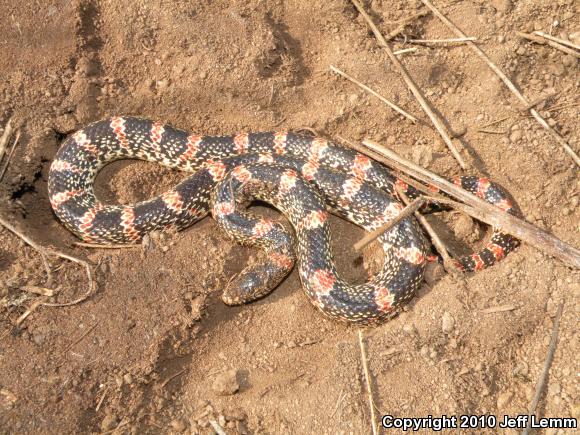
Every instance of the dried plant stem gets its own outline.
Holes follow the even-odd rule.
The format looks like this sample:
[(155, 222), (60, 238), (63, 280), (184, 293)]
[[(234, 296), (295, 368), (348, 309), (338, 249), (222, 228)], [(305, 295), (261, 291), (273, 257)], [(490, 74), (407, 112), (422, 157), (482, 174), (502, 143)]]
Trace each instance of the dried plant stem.
[(334, 72), (340, 75), (376, 97), (397, 112), (410, 120), (414, 123), (417, 123), (417, 118), (411, 115), (398, 106), (387, 99), (378, 93), (354, 78), (332, 65), (330, 65), (330, 69)]
[[(373, 32), (381, 47), (384, 49), (391, 61), (399, 71), (405, 82), (423, 109), (427, 114), (438, 132), (462, 169), (466, 169), (466, 165), (459, 152), (451, 140), (442, 122), (429, 105), (423, 95), (414, 82), (404, 67), (393, 53), (386, 40), (383, 36), (370, 17), (366, 12), (358, 0), (351, 0), (357, 9)], [(469, 40), (468, 43), (473, 44)]]
[(358, 337), (361, 355), (361, 357), (365, 379), (370, 410), (371, 416), (371, 421), (372, 431), (373, 435), (378, 435), (378, 430), (375, 411), (375, 407), (374, 400), (372, 392), (372, 388), (370, 374), (368, 367), (367, 355), (363, 340), (362, 329), (358, 329)]
[(540, 44), (547, 44), (554, 48), (578, 58), (580, 58), (580, 52), (574, 50), (559, 43), (544, 37), (517, 31), (516, 34), (520, 37), (531, 41)]
[(40, 303), (45, 306), (60, 307), (75, 305), (87, 299), (92, 294), (95, 289), (95, 284), (91, 268), (88, 262), (78, 258), (53, 249), (46, 248), (33, 241), (31, 238), (19, 231), (2, 217), (0, 217), (0, 225), (4, 227), (20, 238), (26, 243), (38, 252), (42, 256), (46, 256), (53, 255), (74, 262), (83, 266), (86, 272), (88, 280), (88, 288), (85, 294), (70, 302), (64, 303), (52, 303), (46, 302), (44, 298)]
[[(460, 203), (445, 198), (437, 197), (437, 201), (448, 204), (455, 208), (468, 214), (473, 217), (494, 227), (499, 228), (519, 239), (559, 259), (571, 267), (580, 268), (580, 251), (562, 241), (553, 235), (517, 217), (507, 213), (437, 175), (398, 155), (394, 152), (373, 141), (363, 141), (364, 146), (353, 144), (354, 149), (367, 155), (376, 160), (401, 171), (416, 179), (433, 186), (465, 203)], [(429, 196), (429, 190), (426, 186), (421, 189)]]
[[(434, 247), (441, 256), (443, 260), (443, 264), (446, 271), (452, 274), (457, 274), (462, 272), (455, 264), (455, 263), (449, 254), (447, 248), (425, 217), (417, 211), (415, 213), (415, 217), (423, 227), (430, 237)], [(400, 188), (396, 186), (395, 189), (397, 193), (404, 203), (406, 204), (410, 203), (410, 199), (407, 196)]]
[(413, 48), (409, 48), (398, 50), (393, 52), (394, 55), (399, 55), (407, 53), (416, 52), (419, 50), (415, 47), (411, 47)]
[(533, 33), (544, 38), (555, 42), (564, 45), (568, 46), (572, 48), (580, 51), (580, 46), (569, 41), (563, 39), (557, 38), (553, 36), (541, 31), (534, 31)]
[[(560, 320), (563, 312), (564, 300), (562, 300), (559, 305), (554, 321), (549, 347), (543, 369), (537, 384), (534, 396), (529, 410), (528, 415), (535, 415), (536, 409), (545, 387), (549, 372), (554, 356), (555, 351), (557, 346), (559, 329)], [(525, 429), (522, 431), (522, 435), (527, 435), (531, 429), (530, 425), (531, 423), (529, 419)]]
[(389, 32), (385, 38), (386, 41), (389, 41), (397, 36), (404, 31), (407, 25), (416, 19), (426, 15), (430, 12), (422, 10), (404, 19), (393, 31)]
[(2, 136), (0, 136), (0, 161), (1, 161), (4, 155), (6, 150), (7, 144), (8, 143), (12, 133), (12, 118), (10, 118), (6, 124)]
[[(500, 78), (508, 88), (518, 99), (525, 108), (530, 104), (523, 95), (509, 79), (489, 58), (477, 45), (470, 41), (465, 43), (467, 43), (474, 51)], [(552, 135), (559, 144), (572, 158), (577, 165), (580, 166), (580, 158), (568, 144), (561, 135), (554, 130), (534, 108), (530, 108), (530, 112), (540, 125)], [(436, 9), (429, 0), (421, 0), (437, 17), (459, 37), (467, 37), (464, 33)]]
[(422, 44), (442, 44), (463, 43), (469, 41), (477, 41), (477, 37), (466, 37), (462, 38), (458, 38), (438, 39), (406, 39), (399, 42), (413, 43)]
[(425, 202), (422, 198), (417, 198), (409, 204), (402, 210), (400, 214), (390, 221), (378, 228), (374, 230), (366, 235), (356, 243), (353, 246), (356, 252), (361, 250), (370, 243), (376, 239), (382, 234), (386, 232), (396, 225), (404, 219), (417, 211)]
[(8, 168), (15, 151), (15, 150), (20, 138), (20, 131), (18, 131), (17, 134), (10, 151), (2, 168), (0, 171), (0, 180), (1, 182)]

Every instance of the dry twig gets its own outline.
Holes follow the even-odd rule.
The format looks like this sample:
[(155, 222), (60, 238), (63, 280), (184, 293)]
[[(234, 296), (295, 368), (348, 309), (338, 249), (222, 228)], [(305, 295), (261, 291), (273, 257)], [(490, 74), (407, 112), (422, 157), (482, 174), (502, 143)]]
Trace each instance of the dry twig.
[(0, 225), (4, 227), (20, 238), (26, 243), (38, 252), (42, 256), (48, 256), (53, 255), (76, 263), (82, 265), (85, 269), (88, 279), (88, 288), (85, 294), (70, 302), (64, 303), (53, 303), (45, 302), (46, 297), (38, 303), (45, 306), (60, 307), (69, 306), (77, 304), (87, 299), (93, 292), (95, 288), (95, 284), (91, 268), (88, 262), (78, 258), (53, 249), (46, 248), (33, 241), (31, 238), (19, 231), (2, 217), (0, 217)]
[(421, 198), (417, 198), (405, 207), (395, 218), (376, 229), (366, 235), (356, 243), (353, 246), (357, 252), (379, 237), (382, 234), (386, 232), (396, 225), (404, 219), (414, 213), (424, 204), (424, 200)]
[(209, 424), (210, 424), (217, 435), (227, 435), (224, 429), (219, 425), (217, 421), (213, 420), (209, 420)]
[[(351, 0), (357, 9), (373, 32), (381, 47), (384, 49), (391, 61), (399, 71), (407, 85), (423, 109), (428, 115), (436, 129), (439, 133), (455, 158), (458, 162), (462, 169), (466, 169), (466, 164), (448, 134), (440, 119), (430, 107), (425, 98), (401, 63), (393, 53), (386, 40), (358, 0)], [(469, 40), (467, 43), (472, 44)]]
[(5, 153), (7, 145), (11, 136), (12, 132), (12, 118), (10, 118), (6, 124), (2, 136), (0, 136), (0, 161), (1, 161)]
[(77, 339), (70, 344), (69, 344), (65, 350), (67, 353), (70, 349), (81, 341), (88, 335), (98, 326), (99, 322), (96, 322), (95, 324), (88, 329)]
[(500, 306), (492, 307), (485, 309), (479, 311), (483, 314), (488, 314), (500, 312), (512, 311), (517, 309), (517, 307), (513, 305), (507, 304), (509, 305), (504, 305)]
[(580, 58), (580, 53), (566, 46), (545, 37), (538, 36), (534, 34), (530, 34), (522, 32), (517, 31), (516, 34), (521, 38), (526, 39), (531, 41), (542, 45), (547, 44), (559, 50), (575, 57)]
[(54, 296), (55, 292), (54, 290), (48, 288), (30, 285), (24, 285), (26, 286), (21, 286), (20, 289), (28, 292), (44, 296), (50, 297)]
[[(537, 384), (534, 396), (529, 410), (528, 415), (535, 415), (536, 409), (545, 386), (554, 356), (557, 345), (560, 320), (563, 312), (564, 300), (562, 300), (559, 305), (554, 321), (549, 347), (543, 369)], [(527, 435), (529, 432), (531, 423), (529, 418), (526, 427), (522, 432), (522, 435)]]
[(398, 106), (387, 99), (378, 93), (354, 78), (332, 65), (330, 65), (330, 69), (334, 72), (340, 75), (376, 97), (400, 114), (412, 121), (413, 123), (417, 123), (417, 118), (411, 115)]
[(409, 48), (398, 50), (393, 52), (394, 55), (399, 55), (407, 53), (416, 52), (419, 50), (415, 47), (411, 47), (413, 48)]
[(366, 384), (369, 403), (370, 407), (372, 431), (373, 435), (377, 435), (378, 433), (377, 421), (375, 411), (375, 406), (372, 392), (372, 388), (370, 374), (368, 367), (367, 355), (363, 340), (362, 330), (360, 328), (358, 331), (358, 336), (360, 349), (363, 368)]
[(164, 388), (169, 382), (186, 372), (187, 369), (185, 368), (181, 370), (167, 378), (161, 385), (161, 388)]
[[(571, 267), (580, 268), (580, 250), (567, 244), (551, 234), (517, 217), (507, 213), (437, 175), (398, 155), (394, 152), (373, 141), (363, 141), (364, 146), (352, 144), (354, 149), (371, 157), (376, 160), (406, 173), (412, 177), (429, 185), (433, 185), (449, 195), (465, 203), (462, 203), (438, 196), (435, 200), (439, 202), (447, 204), (456, 209), (464, 212), (477, 219), (501, 230), (559, 259)], [(416, 188), (430, 195), (430, 190), (426, 186)]]
[[(496, 73), (508, 88), (518, 99), (524, 107), (529, 105), (528, 101), (509, 79), (489, 58), (477, 45), (470, 41), (466, 42), (482, 60)], [(560, 134), (556, 132), (534, 108), (530, 108), (530, 112), (540, 125), (552, 135), (559, 144), (572, 158), (577, 165), (580, 166), (580, 158)], [(436, 9), (429, 0), (421, 0), (437, 17), (459, 37), (467, 37), (464, 33)]]
[(414, 43), (421, 44), (444, 44), (463, 43), (469, 41), (477, 41), (477, 37), (465, 37), (463, 38), (459, 38), (437, 39), (409, 39), (401, 40), (400, 42)]
[(4, 163), (4, 165), (0, 171), (0, 181), (2, 180), (8, 168), (15, 151), (15, 150), (20, 138), (20, 131), (17, 132), (17, 133), (11, 149)]
[(406, 26), (416, 19), (426, 15), (430, 12), (422, 10), (404, 19), (393, 31), (389, 32), (385, 38), (386, 41), (389, 41), (397, 36), (405, 30)]
[(568, 46), (572, 48), (580, 51), (580, 46), (569, 41), (563, 39), (557, 38), (553, 36), (541, 31), (534, 31), (534, 34), (555, 42), (560, 44)]
[[(452, 274), (457, 274), (461, 272), (449, 254), (446, 246), (424, 216), (417, 211), (415, 214), (416, 218), (429, 235), (434, 247), (441, 256), (443, 260), (443, 265), (446, 271)], [(397, 186), (394, 187), (398, 195), (405, 204), (409, 204), (410, 200), (404, 192)]]

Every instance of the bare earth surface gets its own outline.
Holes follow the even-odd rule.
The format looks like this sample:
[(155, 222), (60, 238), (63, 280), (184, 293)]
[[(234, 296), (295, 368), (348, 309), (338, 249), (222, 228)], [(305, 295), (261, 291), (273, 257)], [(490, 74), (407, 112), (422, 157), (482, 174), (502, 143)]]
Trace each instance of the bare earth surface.
[[(62, 138), (88, 123), (115, 114), (143, 116), (204, 134), (308, 128), (335, 140), (375, 139), (443, 176), (461, 175), (457, 164), (432, 128), (413, 124), (329, 70), (330, 63), (356, 77), (421, 118), (425, 116), (349, 1), (168, 1), (74, 0), (69, 2), (0, 0), (0, 126), (12, 116), (23, 135), (0, 187), (0, 214), (38, 242), (90, 260), (95, 269), (99, 291), (83, 303), (64, 308), (40, 307), (15, 329), (15, 321), (38, 297), (21, 289), (25, 285), (47, 285), (41, 257), (10, 232), (0, 228), (0, 433), (112, 433), (215, 433), (214, 423), (229, 433), (369, 433), (371, 422), (356, 328), (327, 320), (306, 301), (296, 271), (270, 296), (250, 306), (226, 308), (219, 299), (223, 285), (257, 253), (229, 242), (210, 217), (181, 233), (158, 236), (152, 249), (96, 250), (72, 246), (75, 239), (53, 216), (47, 197), (47, 173)], [(558, 303), (565, 298), (559, 343), (538, 413), (550, 417), (580, 417), (578, 338), (580, 291), (578, 273), (525, 244), (495, 267), (459, 278), (434, 274), (403, 313), (384, 325), (364, 331), (377, 413), (404, 416), (480, 414), (526, 414), (544, 362)], [(399, 58), (453, 131), (472, 172), (499, 181), (516, 199), (527, 219), (573, 245), (579, 246), (580, 178), (572, 161), (526, 112), (493, 73), (465, 46), (423, 46)], [(514, 32), (540, 30), (579, 42), (580, 18), (575, 0), (437, 1), (435, 5), (478, 43), (532, 101), (547, 96), (537, 108), (577, 151), (580, 137), (577, 102), (580, 83), (578, 60), (550, 47), (521, 41)], [(107, 167), (97, 179), (98, 194), (112, 202), (130, 203), (164, 191), (184, 176), (154, 164), (121, 162)], [(351, 247), (364, 233), (337, 218), (333, 220), (333, 241), (339, 269), (349, 280), (361, 282), (381, 259), (376, 247), (367, 248), (362, 259)], [(83, 268), (52, 257), (54, 301), (67, 302), (83, 294), (87, 284)], [(364, 4), (386, 34), (419, 8), (420, 2), (376, 0)], [(468, 219), (447, 214), (447, 237), (458, 250), (476, 242), (484, 232)], [(429, 14), (414, 21), (404, 32), (410, 38), (436, 39), (455, 37), (438, 19)], [(493, 307), (507, 307), (506, 311), (484, 312)], [(501, 432), (497, 429), (464, 432)], [(395, 49), (410, 47), (396, 42)]]

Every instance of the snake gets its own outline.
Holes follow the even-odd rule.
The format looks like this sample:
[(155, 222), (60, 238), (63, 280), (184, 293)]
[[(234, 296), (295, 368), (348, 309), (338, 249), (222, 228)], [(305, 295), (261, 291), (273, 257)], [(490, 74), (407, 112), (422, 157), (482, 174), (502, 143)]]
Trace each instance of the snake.
[[(376, 230), (399, 215), (404, 208), (396, 194), (396, 187), (412, 199), (421, 195), (416, 188), (394, 175), (388, 167), (350, 148), (316, 136), (286, 131), (241, 133), (228, 136), (201, 135), (181, 130), (160, 122), (130, 116), (115, 116), (89, 125), (68, 136), (63, 142), (51, 164), (48, 179), (48, 195), (54, 213), (67, 229), (86, 242), (101, 244), (137, 244), (151, 231), (182, 230), (210, 214), (229, 237), (239, 243), (260, 248), (259, 259), (236, 275), (224, 286), (222, 300), (228, 305), (240, 305), (262, 298), (278, 286), (296, 265), (302, 285), (310, 302), (329, 318), (356, 324), (378, 324), (391, 317), (412, 298), (422, 283), (426, 265), (430, 258), (430, 245), (413, 215), (408, 217), (377, 237), (384, 254), (381, 269), (364, 283), (350, 284), (338, 275), (332, 253), (329, 215), (334, 214), (368, 231)], [(135, 159), (149, 161), (189, 173), (184, 180), (157, 196), (134, 204), (104, 204), (95, 195), (94, 186), (97, 173), (107, 164), (118, 159)], [(479, 271), (501, 260), (518, 245), (518, 239), (494, 227), (480, 250), (454, 260), (455, 265), (464, 271)], [(452, 179), (453, 183), (509, 214), (519, 213), (509, 194), (495, 182), (476, 176), (462, 176)], [(268, 203), (280, 211), (287, 221), (269, 219), (251, 212), (247, 206), (256, 201)]]

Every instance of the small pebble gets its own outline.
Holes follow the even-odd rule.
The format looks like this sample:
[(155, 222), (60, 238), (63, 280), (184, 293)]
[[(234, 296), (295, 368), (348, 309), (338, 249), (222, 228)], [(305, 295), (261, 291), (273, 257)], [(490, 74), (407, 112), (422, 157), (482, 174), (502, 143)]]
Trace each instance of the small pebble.
[(426, 283), (431, 286), (438, 282), (445, 274), (445, 270), (441, 264), (437, 262), (428, 262), (425, 269), (424, 278)]
[(220, 374), (216, 376), (212, 385), (212, 389), (217, 393), (225, 396), (234, 394), (238, 392), (240, 387), (238, 380), (238, 370), (232, 369)]
[(123, 377), (123, 381), (127, 384), (130, 385), (133, 383), (133, 379), (131, 374), (130, 373), (126, 373)]
[(443, 332), (448, 333), (452, 332), (454, 329), (455, 321), (451, 314), (447, 312), (445, 312), (442, 317), (442, 328)]
[(183, 432), (187, 427), (187, 426), (184, 420), (180, 418), (176, 418), (170, 422), (170, 425), (172, 429), (178, 432)]
[(510, 141), (513, 143), (515, 143), (522, 139), (523, 133), (522, 134), (521, 130), (514, 130), (510, 135)]
[(118, 417), (113, 414), (107, 414), (103, 419), (100, 426), (102, 431), (108, 431), (117, 427), (118, 421)]

